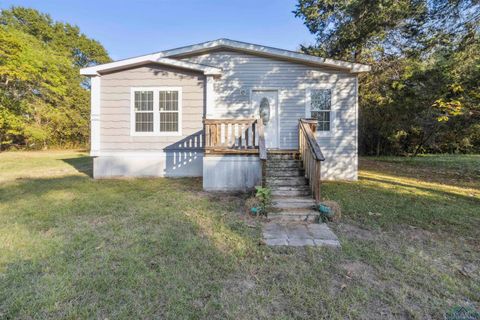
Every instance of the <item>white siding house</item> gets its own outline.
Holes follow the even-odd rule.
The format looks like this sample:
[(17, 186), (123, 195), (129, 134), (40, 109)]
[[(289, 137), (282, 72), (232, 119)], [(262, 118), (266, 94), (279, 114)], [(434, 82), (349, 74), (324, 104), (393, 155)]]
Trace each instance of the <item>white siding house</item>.
[[(92, 77), (92, 130), (91, 153), (94, 158), (94, 177), (101, 178), (120, 176), (203, 176), (205, 190), (232, 190), (249, 188), (259, 183), (262, 173), (261, 161), (255, 151), (259, 137), (252, 124), (229, 124), (231, 120), (265, 118), (265, 142), (268, 152), (299, 149), (299, 120), (303, 118), (317, 118), (315, 138), (326, 160), (322, 162), (321, 179), (357, 179), (358, 73), (369, 71), (368, 66), (316, 57), (294, 52), (223, 39), (204, 43), (83, 69), (80, 73)], [(217, 137), (218, 148), (230, 144), (231, 150), (220, 152), (214, 148), (206, 149), (206, 139), (212, 139), (214, 133)], [(227, 121), (216, 125), (217, 131), (205, 130), (204, 122), (211, 119)]]

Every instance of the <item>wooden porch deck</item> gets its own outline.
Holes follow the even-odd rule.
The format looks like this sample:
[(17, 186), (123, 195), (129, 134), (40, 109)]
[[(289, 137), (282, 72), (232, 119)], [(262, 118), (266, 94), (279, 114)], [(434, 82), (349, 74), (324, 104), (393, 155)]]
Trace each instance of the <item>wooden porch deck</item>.
[(304, 176), (307, 180), (312, 194), (316, 202), (320, 202), (321, 166), (321, 162), (325, 160), (315, 136), (317, 121), (313, 119), (300, 119), (298, 135), (299, 143), (299, 148), (292, 150), (267, 150), (265, 141), (264, 126), (261, 118), (252, 118), (248, 119), (204, 119), (205, 144), (205, 156), (222, 155), (257, 155), (262, 161), (262, 185), (266, 186), (267, 176), (266, 178), (267, 167), (266, 163), (270, 154), (270, 158), (282, 159), (275, 155), (293, 155), (301, 161), (304, 172)]

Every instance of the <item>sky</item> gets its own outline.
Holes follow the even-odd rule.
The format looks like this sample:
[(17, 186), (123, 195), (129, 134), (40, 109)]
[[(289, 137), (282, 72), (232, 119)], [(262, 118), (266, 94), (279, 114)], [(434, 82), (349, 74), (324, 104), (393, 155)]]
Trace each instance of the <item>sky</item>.
[(37, 9), (42, 12), (50, 14), (52, 19), (77, 25), (89, 37), (101, 42), (114, 60), (136, 56), (220, 38), (225, 38), (291, 50), (297, 50), (300, 44), (314, 44), (314, 38), (303, 24), (301, 19), (295, 17), (292, 12), (295, 8), (296, 0), (139, 0), (135, 1), (117, 0), (36, 0), (8, 1), (0, 0), (0, 9), (6, 9), (12, 6), (23, 6)]

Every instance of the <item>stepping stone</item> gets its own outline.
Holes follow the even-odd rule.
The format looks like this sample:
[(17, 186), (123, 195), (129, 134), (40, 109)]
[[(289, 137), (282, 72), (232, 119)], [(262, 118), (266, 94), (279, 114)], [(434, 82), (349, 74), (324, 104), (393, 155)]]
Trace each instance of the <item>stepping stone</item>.
[(340, 248), (341, 246), (337, 236), (330, 229), (327, 224), (311, 224), (295, 222), (270, 222), (263, 225), (263, 237), (267, 246), (290, 246), (294, 247), (307, 246), (326, 246)]
[(327, 224), (323, 223), (321, 224), (311, 224), (307, 225), (307, 227), (310, 233), (314, 239), (321, 240), (338, 240), (337, 236), (331, 230), (328, 226)]

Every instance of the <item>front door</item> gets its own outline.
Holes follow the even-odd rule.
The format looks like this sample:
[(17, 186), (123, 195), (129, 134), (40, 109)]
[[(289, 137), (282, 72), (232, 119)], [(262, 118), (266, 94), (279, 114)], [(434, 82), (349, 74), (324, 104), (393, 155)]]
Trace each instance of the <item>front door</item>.
[(278, 120), (278, 92), (275, 90), (253, 90), (252, 93), (252, 105), (254, 113), (256, 117), (261, 117), (263, 121), (265, 128), (265, 139), (266, 147), (270, 149), (276, 149), (279, 147), (279, 143)]

